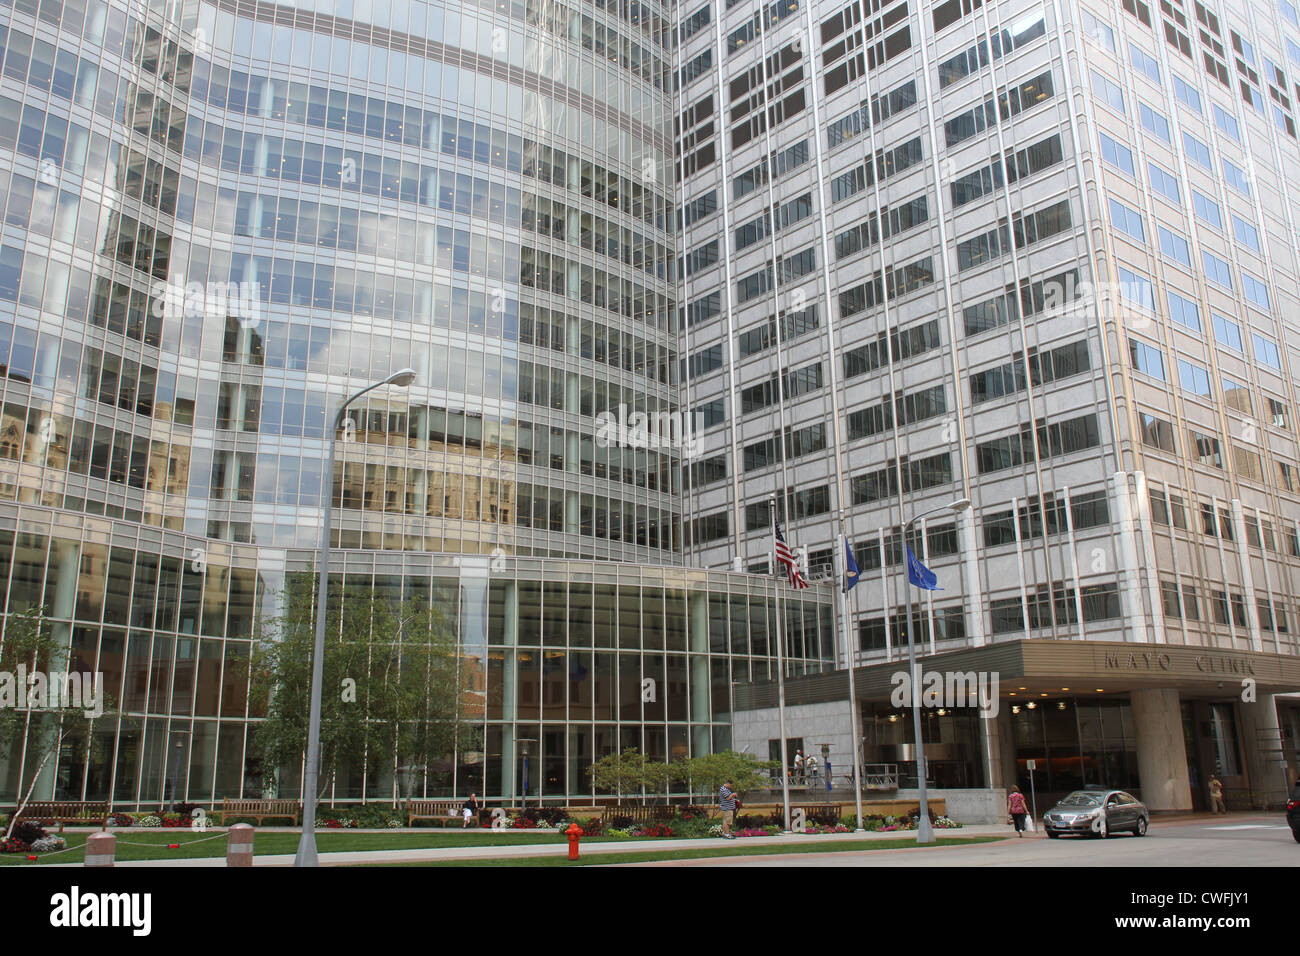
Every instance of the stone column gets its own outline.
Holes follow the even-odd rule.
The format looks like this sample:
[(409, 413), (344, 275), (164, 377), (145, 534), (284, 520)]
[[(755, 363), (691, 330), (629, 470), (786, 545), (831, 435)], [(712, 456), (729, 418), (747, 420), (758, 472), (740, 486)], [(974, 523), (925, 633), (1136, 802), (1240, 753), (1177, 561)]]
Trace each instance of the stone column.
[(1130, 697), (1135, 732), (1142, 801), (1154, 812), (1191, 810), (1192, 805), (1178, 691), (1173, 689), (1132, 690)]
[(1288, 778), (1275, 696), (1271, 694), (1261, 694), (1256, 700), (1242, 702), (1238, 709), (1241, 715), (1240, 728), (1240, 746), (1245, 756), (1253, 805), (1284, 803), (1289, 793)]

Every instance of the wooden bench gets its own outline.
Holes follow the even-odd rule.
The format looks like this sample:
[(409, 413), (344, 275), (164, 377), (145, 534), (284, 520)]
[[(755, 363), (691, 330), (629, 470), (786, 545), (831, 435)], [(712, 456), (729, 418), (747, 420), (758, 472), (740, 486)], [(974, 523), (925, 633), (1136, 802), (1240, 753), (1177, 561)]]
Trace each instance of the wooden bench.
[[(407, 826), (411, 828), (416, 820), (442, 820), (444, 825), (453, 818), (463, 824), (462, 811), (465, 800), (408, 800), (406, 804)], [(471, 821), (477, 826), (478, 819)], [(480, 803), (480, 812), (484, 804)]]
[(613, 819), (620, 818), (630, 819), (636, 823), (661, 823), (671, 821), (675, 815), (676, 808), (669, 806), (644, 806), (640, 805), (624, 806), (604, 806), (602, 813), (602, 825), (608, 825)]
[(57, 823), (61, 833), (66, 823), (98, 824), (105, 829), (107, 818), (111, 815), (107, 803), (101, 802), (57, 801), (29, 802), (17, 817), (18, 820), (27, 820), (39, 823), (44, 822)]
[(224, 798), (221, 803), (222, 824), (226, 824), (230, 817), (243, 817), (255, 819), (260, 827), (266, 817), (276, 818), (280, 817), (292, 819), (295, 826), (300, 825), (302, 808), (298, 801), (287, 799), (236, 799)]

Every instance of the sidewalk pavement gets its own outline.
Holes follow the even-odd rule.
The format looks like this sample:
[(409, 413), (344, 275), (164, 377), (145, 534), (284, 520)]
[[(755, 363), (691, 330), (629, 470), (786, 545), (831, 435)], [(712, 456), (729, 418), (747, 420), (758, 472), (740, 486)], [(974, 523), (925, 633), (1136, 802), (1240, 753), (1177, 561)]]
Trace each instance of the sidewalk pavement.
[[(836, 843), (861, 841), (915, 843), (915, 830), (834, 834), (792, 834), (769, 837), (739, 838), (733, 841), (716, 838), (621, 841), (608, 843), (587, 843), (580, 848), (584, 857), (606, 854), (654, 852), (703, 848), (750, 847), (784, 844), (816, 845), (829, 847)], [(319, 853), (321, 866), (335, 866), (513, 858), (518, 857), (567, 856), (568, 844), (564, 842), (532, 846), (525, 844), (503, 846), (424, 848)], [(223, 857), (116, 862), (116, 868), (140, 867), (226, 867)], [(957, 829), (936, 831), (937, 837), (1007, 836), (1011, 830), (1006, 825), (970, 825)], [(293, 854), (257, 855), (254, 844), (254, 866), (277, 867), (293, 866)], [(51, 866), (81, 867), (81, 864), (47, 864)]]

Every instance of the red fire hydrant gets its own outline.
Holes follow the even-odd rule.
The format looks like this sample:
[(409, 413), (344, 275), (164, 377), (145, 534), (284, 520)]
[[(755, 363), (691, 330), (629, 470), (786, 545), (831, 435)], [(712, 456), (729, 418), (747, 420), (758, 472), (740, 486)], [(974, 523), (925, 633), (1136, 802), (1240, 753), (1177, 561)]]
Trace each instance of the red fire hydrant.
[(579, 860), (579, 848), (580, 838), (583, 832), (581, 827), (577, 823), (572, 823), (565, 832), (568, 837), (569, 843), (569, 847), (568, 860)]

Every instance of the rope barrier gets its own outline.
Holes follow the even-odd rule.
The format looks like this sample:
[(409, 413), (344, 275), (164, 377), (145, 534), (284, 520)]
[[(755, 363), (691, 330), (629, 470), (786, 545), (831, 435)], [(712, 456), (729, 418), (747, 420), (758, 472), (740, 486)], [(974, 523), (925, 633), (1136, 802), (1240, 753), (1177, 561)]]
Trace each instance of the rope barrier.
[[(227, 834), (220, 833), (215, 835), (201, 839), (184, 842), (179, 843), (179, 847), (185, 847), (211, 841), (217, 839), (226, 838)], [(134, 846), (154, 848), (166, 847), (165, 845), (157, 843), (143, 843), (118, 839), (118, 844), (128, 846)]]

